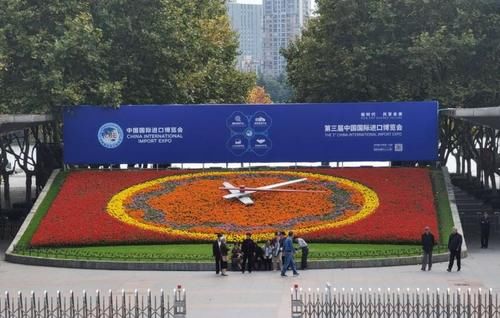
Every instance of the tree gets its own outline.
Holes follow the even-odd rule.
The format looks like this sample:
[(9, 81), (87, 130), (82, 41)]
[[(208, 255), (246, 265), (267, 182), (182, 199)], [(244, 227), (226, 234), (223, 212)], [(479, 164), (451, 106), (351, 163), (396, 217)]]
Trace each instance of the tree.
[(199, 103), (220, 103), (243, 102), (255, 80), (253, 76), (237, 72), (234, 67), (238, 44), (236, 34), (231, 30), (223, 1), (171, 0), (75, 0), (61, 1), (1, 0), (0, 5), (0, 110), (12, 112), (44, 112), (56, 110), (60, 106), (91, 104), (116, 106), (122, 104)]
[(247, 103), (250, 104), (271, 104), (272, 102), (271, 98), (270, 98), (269, 94), (267, 94), (264, 88), (260, 86), (255, 86), (250, 92), (247, 98)]
[(109, 81), (106, 70), (107, 61), (102, 59), (102, 54), (107, 48), (107, 44), (102, 41), (102, 32), (93, 25), (88, 1), (69, 0), (65, 1), (43, 1), (5, 0), (0, 3), (0, 109), (14, 113), (29, 112), (46, 112), (60, 106), (84, 103), (107, 104), (116, 104), (119, 100), (119, 83)]
[(257, 85), (262, 87), (268, 92), (270, 96), (272, 101), (276, 103), (286, 103), (291, 101), (293, 97), (293, 92), (287, 80), (286, 76), (282, 75), (276, 78), (265, 76), (260, 73), (257, 79)]
[(288, 78), (296, 93), (296, 100), (306, 102), (388, 100), (414, 100), (437, 99), (443, 107), (468, 107), (494, 105), (500, 102), (499, 86), (500, 56), (500, 4), (493, 0), (458, 0), (450, 1), (428, 0), (356, 0), (352, 1), (334, 0), (318, 0), (318, 17), (311, 20), (302, 37), (284, 51), (288, 64)]

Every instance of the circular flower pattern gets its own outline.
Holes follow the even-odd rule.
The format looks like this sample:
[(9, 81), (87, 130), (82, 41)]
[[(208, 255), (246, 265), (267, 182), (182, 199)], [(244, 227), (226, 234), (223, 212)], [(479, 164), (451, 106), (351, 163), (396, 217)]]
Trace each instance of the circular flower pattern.
[[(135, 185), (124, 190), (112, 197), (107, 206), (108, 214), (125, 223), (145, 230), (174, 235), (187, 240), (211, 240), (216, 232), (226, 233), (230, 240), (240, 240), (246, 232), (252, 232), (257, 240), (269, 239), (275, 230), (292, 229), (300, 235), (322, 230), (329, 230), (355, 223), (373, 213), (379, 205), (379, 199), (375, 192), (366, 186), (348, 179), (334, 176), (302, 172), (282, 171), (261, 171), (257, 172), (211, 172), (168, 176)], [(237, 200), (224, 200), (223, 195), (228, 194), (227, 190), (219, 189), (225, 180), (236, 186), (257, 187), (291, 180), (297, 178), (308, 178), (306, 182), (291, 185), (286, 188), (306, 190), (318, 190), (322, 192), (258, 192), (251, 195), (254, 205), (246, 206)]]

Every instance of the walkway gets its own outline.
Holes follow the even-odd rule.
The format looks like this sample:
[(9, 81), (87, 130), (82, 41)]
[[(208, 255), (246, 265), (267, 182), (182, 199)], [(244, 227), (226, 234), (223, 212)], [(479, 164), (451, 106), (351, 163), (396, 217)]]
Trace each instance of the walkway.
[[(148, 288), (157, 293), (161, 288), (170, 289), (181, 283), (188, 291), (188, 317), (215, 317), (219, 318), (228, 317), (290, 317), (290, 288), (295, 284), (305, 288), (322, 288), (328, 281), (336, 288), (422, 288), (492, 288), (500, 294), (500, 241), (497, 236), (491, 243), (491, 248), (486, 250), (476, 248), (480, 244), (474, 240), (469, 242), (470, 256), (464, 260), (462, 272), (446, 273), (446, 264), (435, 264), (431, 272), (421, 272), (417, 266), (359, 269), (320, 270), (302, 271), (300, 276), (296, 278), (292, 277), (282, 278), (276, 272), (256, 272), (251, 274), (229, 273), (229, 277), (221, 277), (209, 272), (148, 272), (81, 270), (18, 265), (0, 261), (0, 292), (7, 290), (13, 292), (19, 290), (26, 292), (33, 290), (39, 292), (46, 290), (52, 294), (59, 290), (63, 292), (86, 290), (93, 293), (97, 288), (104, 292), (110, 289), (117, 292), (123, 289), (131, 293), (136, 287), (143, 294)], [(8, 245), (3, 240), (0, 244), (2, 254)]]

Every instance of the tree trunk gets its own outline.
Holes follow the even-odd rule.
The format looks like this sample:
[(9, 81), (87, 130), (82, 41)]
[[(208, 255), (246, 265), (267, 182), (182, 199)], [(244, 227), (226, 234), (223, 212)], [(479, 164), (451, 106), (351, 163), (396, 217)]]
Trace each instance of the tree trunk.
[(25, 199), (26, 203), (31, 203), (32, 201), (32, 179), (34, 175), (33, 173), (26, 173), (26, 192)]
[(10, 193), (10, 185), (9, 174), (2, 174), (2, 177), (4, 185), (4, 202), (5, 208), (10, 208), (11, 204)]
[(496, 180), (494, 171), (492, 171), (489, 177), (491, 181), (491, 186), (492, 192), (495, 196), (497, 192)]

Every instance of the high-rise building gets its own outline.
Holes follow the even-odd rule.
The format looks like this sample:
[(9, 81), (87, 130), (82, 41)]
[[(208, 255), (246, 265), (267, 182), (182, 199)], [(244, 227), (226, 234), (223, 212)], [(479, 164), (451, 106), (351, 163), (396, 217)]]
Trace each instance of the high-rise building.
[(250, 72), (259, 72), (262, 64), (262, 45), (263, 41), (262, 30), (262, 4), (247, 4), (239, 3), (235, 0), (229, 0), (226, 3), (233, 30), (237, 32), (239, 36), (239, 48), (240, 54), (237, 59), (237, 68), (240, 70)]
[(281, 55), (280, 50), (287, 47), (290, 43), (300, 35), (302, 30), (311, 14), (311, 0), (263, 0), (263, 31), (264, 35), (263, 52), (263, 65), (262, 72), (268, 76), (277, 77), (286, 72), (286, 59)]

